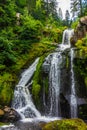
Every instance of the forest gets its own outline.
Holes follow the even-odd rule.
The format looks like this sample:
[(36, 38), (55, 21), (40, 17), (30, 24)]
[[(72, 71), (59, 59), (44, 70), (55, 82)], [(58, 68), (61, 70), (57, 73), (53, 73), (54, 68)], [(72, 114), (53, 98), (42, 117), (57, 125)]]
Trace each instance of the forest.
[[(71, 7), (70, 11), (69, 13), (68, 8), (65, 13), (65, 18), (63, 18), (63, 12), (59, 5), (60, 0), (0, 0), (0, 106), (1, 110), (4, 106), (11, 106), (13, 96), (15, 87), (19, 80), (21, 72), (34, 62), (34, 60), (38, 57), (42, 57), (40, 58), (39, 69), (40, 69), (41, 66), (45, 57), (51, 52), (52, 52), (57, 48), (58, 44), (62, 44), (62, 39), (63, 31), (68, 28), (71, 28), (75, 30), (77, 29), (78, 23), (82, 17), (87, 16), (87, 0), (70, 0), (71, 2), (70, 8)], [(72, 42), (72, 46), (74, 46), (80, 49), (80, 56), (84, 55), (84, 59), (81, 63), (80, 59), (76, 65), (80, 68), (76, 68), (83, 77), (87, 88), (87, 68), (86, 64), (87, 58), (87, 34), (82, 37), (77, 39), (74, 43), (72, 38), (71, 40)], [(39, 86), (37, 86), (39, 70), (38, 70), (37, 71), (36, 78), (34, 75), (33, 91), (32, 89), (33, 96), (38, 104), (38, 96)], [(87, 25), (86, 23), (86, 27), (87, 29)], [(85, 68), (82, 67), (85, 66)]]

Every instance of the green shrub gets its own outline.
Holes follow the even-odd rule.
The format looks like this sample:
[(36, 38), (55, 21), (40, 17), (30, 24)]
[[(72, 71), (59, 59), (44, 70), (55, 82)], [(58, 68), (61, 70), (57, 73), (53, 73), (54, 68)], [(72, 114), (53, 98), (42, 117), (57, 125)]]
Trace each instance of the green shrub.
[(20, 36), (20, 39), (30, 40), (34, 41), (34, 40), (38, 41), (36, 40), (40, 40), (41, 33), (42, 31), (42, 27), (43, 27), (40, 21), (36, 20), (35, 20), (30, 16), (28, 17), (27, 15), (26, 18), (23, 18), (23, 25)]
[(14, 75), (10, 74), (5, 72), (4, 74), (0, 76), (0, 105), (9, 105), (11, 102), (13, 94), (13, 87), (14, 85), (13, 84), (15, 80)]
[(76, 29), (77, 25), (78, 25), (79, 19), (75, 20), (77, 21), (72, 22), (71, 28)]

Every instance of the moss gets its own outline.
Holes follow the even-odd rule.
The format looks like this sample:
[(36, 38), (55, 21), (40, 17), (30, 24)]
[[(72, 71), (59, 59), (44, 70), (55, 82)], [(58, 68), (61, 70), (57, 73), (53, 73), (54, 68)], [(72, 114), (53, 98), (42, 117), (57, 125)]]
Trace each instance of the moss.
[(47, 75), (44, 80), (43, 82), (45, 83), (43, 83), (45, 87), (45, 93), (47, 96), (48, 92), (49, 86), (48, 88), (49, 84), (49, 82), (48, 75)]
[(70, 67), (69, 66), (69, 59), (70, 58), (66, 57), (66, 68)]
[(0, 122), (0, 126), (9, 125), (9, 123), (4, 123)]
[[(20, 54), (22, 55), (17, 56), (17, 63), (13, 65), (8, 67), (9, 68), (5, 68), (5, 66), (4, 65), (0, 65), (0, 69), (3, 69), (3, 71), (1, 71), (0, 80), (0, 105), (10, 105), (13, 95), (14, 88), (18, 81), (18, 75), (20, 74), (21, 70), (28, 67), (36, 58), (37, 57), (38, 57), (55, 49), (55, 47), (50, 44), (50, 42), (45, 41), (45, 42), (32, 44), (30, 50), (29, 48), (29, 52), (25, 54)], [(40, 90), (40, 84), (38, 83), (39, 77), (38, 79), (39, 73), (41, 71), (37, 71), (35, 75), (38, 75), (34, 77), (36, 78), (36, 81), (33, 81), (35, 82), (33, 83), (37, 85), (33, 85), (36, 86), (35, 89), (34, 91), (33, 89), (33, 93), (36, 99), (38, 96), (35, 96), (35, 92), (36, 92), (36, 95), (38, 95), (38, 94)], [(43, 57), (40, 60), (40, 62), (38, 66), (37, 65), (37, 70), (39, 70), (43, 61), (45, 56), (41, 56)], [(36, 90), (37, 90), (39, 91), (35, 91)], [(37, 80), (37, 83), (36, 82)]]
[(13, 93), (13, 86), (12, 88), (14, 81), (14, 76), (11, 74), (5, 72), (1, 77), (0, 75), (0, 102), (1, 100), (0, 104), (3, 105), (9, 105), (12, 99)]
[(36, 68), (36, 69), (33, 79), (32, 92), (34, 99), (38, 104), (40, 97), (39, 99), (41, 88), (41, 84), (40, 86), (41, 78), (41, 69), (43, 61), (44, 61), (45, 55), (43, 57), (42, 55)]
[(42, 129), (43, 130), (87, 130), (87, 127), (85, 123), (80, 119), (68, 119), (64, 120), (54, 121), (46, 124)]
[(85, 84), (87, 88), (87, 77), (85, 77)]

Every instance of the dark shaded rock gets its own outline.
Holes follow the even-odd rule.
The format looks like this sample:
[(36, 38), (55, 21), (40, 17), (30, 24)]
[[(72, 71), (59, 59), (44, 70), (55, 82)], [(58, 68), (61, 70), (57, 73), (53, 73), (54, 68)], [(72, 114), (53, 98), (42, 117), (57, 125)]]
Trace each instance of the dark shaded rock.
[(6, 106), (2, 109), (0, 109), (0, 121), (3, 122), (14, 122), (20, 120), (18, 119), (22, 119), (21, 118), (17, 111), (14, 110), (14, 109), (7, 106)]
[[(62, 117), (69, 118), (70, 116), (70, 105), (68, 101), (65, 96), (61, 93), (60, 94), (60, 102), (61, 114)], [(68, 110), (68, 111), (67, 112), (67, 110)]]
[(87, 104), (80, 104), (82, 105), (78, 105), (78, 117), (84, 120), (87, 120)]

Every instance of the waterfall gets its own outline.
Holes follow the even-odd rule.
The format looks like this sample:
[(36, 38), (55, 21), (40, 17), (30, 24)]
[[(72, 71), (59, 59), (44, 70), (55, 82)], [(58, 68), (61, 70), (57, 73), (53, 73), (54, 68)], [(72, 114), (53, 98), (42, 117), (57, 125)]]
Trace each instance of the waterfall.
[(74, 30), (72, 29), (66, 29), (63, 33), (63, 35), (62, 44), (67, 45), (71, 46), (70, 45), (70, 39), (74, 32)]
[(33, 75), (35, 70), (36, 70), (36, 66), (39, 60), (39, 58), (37, 58), (33, 64), (26, 70), (22, 73), (21, 78), (18, 84), (15, 89), (13, 103), (12, 102), (12, 107), (16, 109), (20, 114), (23, 118), (35, 117), (39, 117), (41, 116), (39, 112), (36, 108), (34, 104), (33, 103), (31, 95), (28, 88), (30, 86), (30, 82), (28, 85), (28, 83), (31, 79)]
[(75, 79), (73, 65), (74, 53), (74, 49), (71, 49), (71, 118), (73, 118), (77, 117), (77, 102), (75, 88)]
[(66, 29), (66, 31), (65, 29), (63, 33), (62, 44), (60, 46), (63, 50), (67, 48), (70, 48), (71, 47), (70, 40), (71, 36), (72, 37), (74, 33), (74, 29)]
[[(49, 87), (48, 85), (49, 90), (48, 95), (48, 99), (46, 97), (44, 87), (43, 88), (44, 91), (42, 96), (43, 98), (43, 106), (46, 107), (45, 110), (45, 112), (47, 108), (47, 111), (49, 112), (43, 114), (46, 118), (46, 114), (48, 116), (55, 117), (59, 117), (63, 116), (61, 109), (62, 108), (67, 106), (60, 107), (62, 106), (59, 105), (63, 104), (62, 105), (65, 103), (59, 103), (62, 101), (59, 101), (63, 98), (64, 100), (65, 98), (65, 102), (67, 101), (67, 105), (68, 103), (67, 99), (66, 99), (66, 95), (63, 95), (62, 89), (61, 86), (61, 79), (64, 72), (63, 73), (62, 71), (62, 67), (65, 61), (64, 59), (65, 55), (64, 53), (66, 52), (67, 48), (69, 49), (71, 56), (71, 71), (70, 69), (71, 75), (71, 85), (69, 86), (71, 90), (70, 104), (71, 115), (71, 119), (72, 118), (77, 116), (77, 105), (75, 89), (75, 80), (74, 76), (73, 63), (74, 53), (73, 49), (70, 49), (70, 39), (73, 33), (73, 30), (67, 29), (66, 29), (63, 34), (63, 38), (62, 43), (56, 52), (53, 53), (48, 55), (45, 60), (43, 64), (44, 69), (45, 73), (48, 75), (49, 83)], [(34, 117), (38, 118), (42, 118), (42, 117), (40, 113), (36, 108), (33, 102), (33, 100), (30, 93), (29, 88), (31, 85), (33, 81), (32, 82), (32, 77), (36, 69), (37, 63), (38, 65), (39, 58), (37, 58), (33, 64), (26, 70), (22, 73), (21, 78), (18, 84), (15, 89), (13, 103), (12, 102), (12, 107), (16, 109), (21, 115), (24, 118), (31, 118), (33, 119)], [(61, 71), (62, 72), (62, 76), (61, 74)], [(61, 97), (60, 95), (62, 95), (62, 98)], [(45, 78), (46, 77), (42, 78), (45, 79)], [(65, 87), (67, 86), (62, 86)], [(68, 109), (67, 111), (69, 111)], [(48, 101), (48, 104), (47, 102)]]
[(49, 89), (50, 93), (49, 91), (50, 95), (50, 105), (51, 103), (50, 111), (50, 115), (59, 117), (60, 115), (59, 99), (60, 89), (60, 69), (62, 61), (62, 57), (61, 53), (57, 53), (59, 52), (55, 53), (54, 52), (53, 57), (51, 61), (51, 65), (49, 75)]

